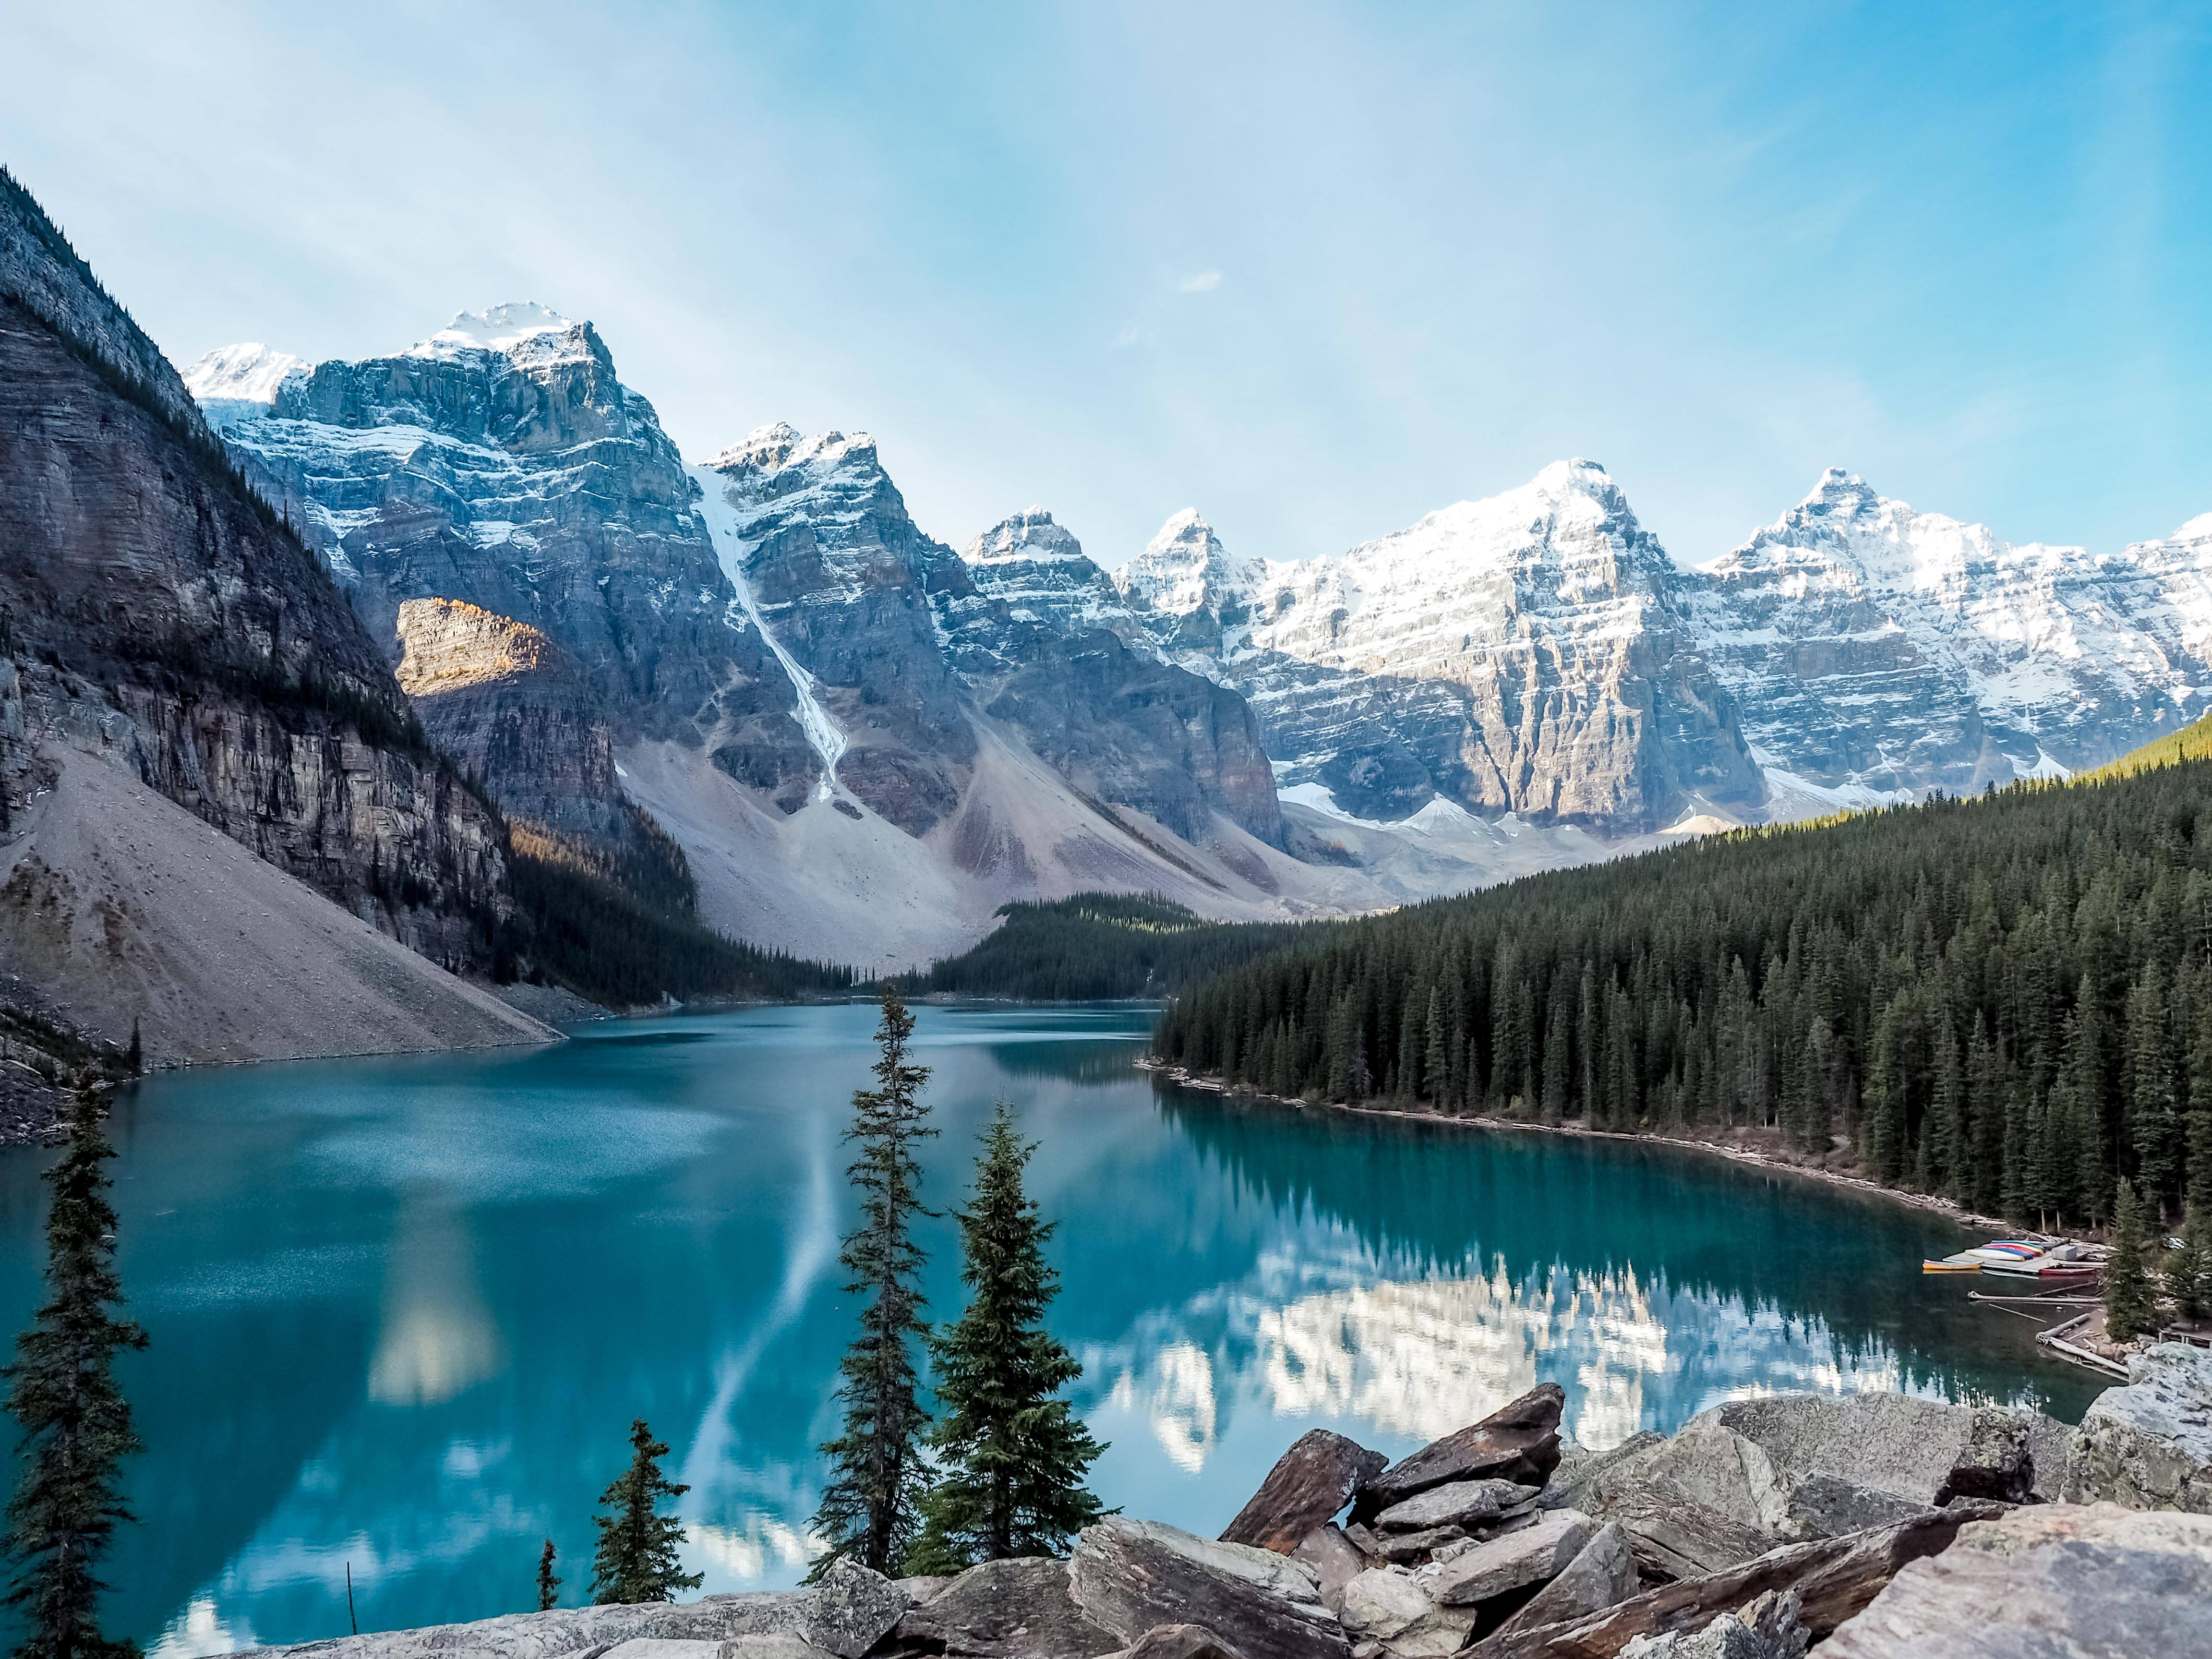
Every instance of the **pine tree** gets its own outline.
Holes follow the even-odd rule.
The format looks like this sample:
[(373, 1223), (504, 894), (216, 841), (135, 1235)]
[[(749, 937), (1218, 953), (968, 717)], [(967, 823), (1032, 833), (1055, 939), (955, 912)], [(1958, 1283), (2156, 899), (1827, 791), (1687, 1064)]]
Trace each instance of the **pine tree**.
[(927, 1336), (919, 1281), (922, 1256), (912, 1237), (914, 1222), (930, 1212), (920, 1203), (915, 1143), (935, 1133), (917, 1097), (930, 1073), (908, 1060), (914, 1019), (895, 989), (883, 996), (874, 1088), (854, 1092), (854, 1122), (846, 1136), (860, 1146), (848, 1173), (861, 1198), (861, 1220), (845, 1238), (839, 1259), (849, 1274), (846, 1292), (868, 1297), (859, 1334), (841, 1363), (843, 1432), (821, 1448), (836, 1468), (814, 1518), (814, 1528), (830, 1544), (810, 1576), (817, 1579), (833, 1560), (848, 1556), (878, 1572), (893, 1572), (914, 1541), (925, 1471), (918, 1447), (927, 1422), (920, 1399), (914, 1345)]
[[(680, 1497), (690, 1487), (665, 1480), (656, 1461), (668, 1454), (668, 1446), (653, 1439), (644, 1419), (634, 1419), (629, 1438), (634, 1455), (629, 1468), (605, 1491), (600, 1501), (611, 1513), (594, 1517), (600, 1534), (594, 1563), (593, 1594), (599, 1605), (672, 1601), (676, 1590), (699, 1588), (704, 1575), (683, 1575), (679, 1551), (686, 1534), (679, 1519), (656, 1512), (659, 1498)], [(541, 1558), (541, 1596), (550, 1559)]]
[(119, 1464), (139, 1447), (130, 1408), (112, 1373), (116, 1352), (146, 1345), (143, 1329), (111, 1314), (124, 1300), (113, 1263), (117, 1217), (105, 1194), (111, 1183), (103, 1166), (113, 1153), (102, 1132), (102, 1109), (88, 1091), (70, 1097), (66, 1150), (44, 1177), (52, 1191), (47, 1221), (47, 1297), (17, 1341), (17, 1360), (0, 1371), (12, 1384), (6, 1408), (21, 1426), (22, 1472), (7, 1512), (7, 1542), (21, 1573), (7, 1601), (25, 1611), (29, 1628), (16, 1650), (20, 1659), (91, 1659), (137, 1653), (134, 1644), (105, 1639), (99, 1632), (96, 1603), (106, 1586), (94, 1575), (117, 1523), (132, 1518), (119, 1492)]
[(2212, 1279), (2212, 1236), (2203, 1212), (2191, 1208), (2184, 1218), (2179, 1248), (2169, 1253), (2163, 1271), (2165, 1294), (2174, 1302), (2180, 1318), (2195, 1321), (2207, 1311), (2208, 1279)]
[(2123, 1179), (2118, 1184), (2111, 1240), (2112, 1255), (2106, 1274), (2106, 1332), (2114, 1341), (2126, 1343), (2151, 1328), (2155, 1322), (2155, 1307), (2151, 1279), (2144, 1260), (2147, 1241), (2142, 1209), (2130, 1183)]
[(970, 1206), (958, 1215), (970, 1301), (963, 1318), (933, 1343), (942, 1419), (931, 1441), (945, 1472), (924, 1501), (925, 1530), (905, 1565), (908, 1573), (954, 1574), (978, 1560), (1063, 1553), (1071, 1535), (1100, 1516), (1099, 1503), (1084, 1486), (1085, 1472), (1103, 1450), (1059, 1392), (1080, 1375), (1080, 1366), (1044, 1326), (1043, 1315), (1059, 1287), (1042, 1251), (1054, 1230), (1024, 1192), (1022, 1177), (1035, 1146), (1020, 1141), (1005, 1102), (984, 1133)]
[(563, 1580), (553, 1572), (556, 1558), (556, 1546), (549, 1537), (544, 1541), (538, 1568), (537, 1584), (539, 1611), (549, 1611), (556, 1606), (558, 1589)]

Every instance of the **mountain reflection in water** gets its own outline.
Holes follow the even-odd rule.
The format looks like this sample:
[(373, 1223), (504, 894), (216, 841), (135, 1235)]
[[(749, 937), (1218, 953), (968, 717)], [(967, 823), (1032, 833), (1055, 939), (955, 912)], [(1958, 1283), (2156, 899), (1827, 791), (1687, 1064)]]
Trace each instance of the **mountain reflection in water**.
[[(593, 1508), (640, 1414), (671, 1444), (695, 1570), (711, 1591), (791, 1584), (805, 1571), (841, 1352), (853, 1326), (836, 1246), (849, 1215), (843, 1130), (871, 1058), (872, 1007), (769, 1008), (586, 1028), (560, 1049), (274, 1066), (149, 1079), (117, 1110), (123, 1274), (154, 1346), (124, 1363), (148, 1449), (130, 1468), (140, 1525), (123, 1531), (112, 1569), (112, 1626), (168, 1656), (343, 1634), (349, 1565), (363, 1629), (475, 1619), (529, 1607), (538, 1540), (556, 1540), (570, 1601), (587, 1593)], [(1753, 1389), (1900, 1387), (1964, 1399), (2026, 1400), (2077, 1417), (2096, 1384), (2036, 1355), (2028, 1323), (1967, 1308), (1959, 1285), (1919, 1275), (1920, 1255), (1958, 1240), (1948, 1223), (1886, 1201), (1665, 1149), (1241, 1103), (1159, 1085), (1135, 1070), (1147, 1009), (922, 1008), (917, 1040), (941, 1137), (924, 1146), (925, 1199), (941, 1213), (957, 1206), (993, 1100), (1007, 1097), (1040, 1149), (1030, 1172), (1064, 1285), (1052, 1322), (1086, 1367), (1072, 1395), (1109, 1449), (1094, 1481), (1106, 1504), (1216, 1532), (1298, 1432), (1331, 1425), (1395, 1456), (1548, 1378), (1565, 1387), (1571, 1431), (1600, 1446)], [(37, 1298), (42, 1153), (0, 1157), (0, 1309), (18, 1323)], [(931, 1316), (952, 1318), (962, 1304), (955, 1227), (944, 1213), (925, 1226)]]

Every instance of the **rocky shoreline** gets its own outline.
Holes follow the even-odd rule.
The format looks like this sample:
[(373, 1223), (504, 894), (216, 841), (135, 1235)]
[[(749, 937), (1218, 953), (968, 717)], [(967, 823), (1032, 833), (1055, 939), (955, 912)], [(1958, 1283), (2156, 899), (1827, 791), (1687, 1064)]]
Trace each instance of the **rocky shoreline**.
[(951, 1579), (891, 1579), (842, 1562), (808, 1589), (708, 1596), (694, 1602), (572, 1608), (256, 1650), (255, 1659), (1798, 1659), (1808, 1648), (1859, 1659), (1968, 1652), (1996, 1659), (2201, 1652), (2212, 1594), (2212, 1353), (2167, 1344), (2137, 1358), (2130, 1385), (2106, 1391), (2077, 1431), (2033, 1413), (1884, 1395), (1756, 1396), (1712, 1407), (1668, 1438), (1646, 1432), (1604, 1451), (1581, 1448), (1560, 1431), (1564, 1391), (1550, 1382), (1395, 1463), (1327, 1430), (1295, 1442), (1218, 1540), (1116, 1515), (1084, 1529), (1071, 1556), (987, 1562)]

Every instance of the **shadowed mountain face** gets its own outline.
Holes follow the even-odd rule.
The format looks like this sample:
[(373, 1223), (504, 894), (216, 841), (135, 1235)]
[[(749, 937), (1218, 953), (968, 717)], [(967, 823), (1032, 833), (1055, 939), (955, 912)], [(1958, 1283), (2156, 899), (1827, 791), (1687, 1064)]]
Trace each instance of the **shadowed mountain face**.
[[(239, 479), (172, 368), (100, 286), (29, 196), (0, 176), (0, 775), (13, 819), (76, 757), (110, 760), (233, 838), (430, 956), (459, 965), (479, 961), (501, 902), (502, 827), (414, 731), (388, 666), (322, 565)], [(407, 890), (399, 902), (373, 903), (371, 892), (387, 877)]]

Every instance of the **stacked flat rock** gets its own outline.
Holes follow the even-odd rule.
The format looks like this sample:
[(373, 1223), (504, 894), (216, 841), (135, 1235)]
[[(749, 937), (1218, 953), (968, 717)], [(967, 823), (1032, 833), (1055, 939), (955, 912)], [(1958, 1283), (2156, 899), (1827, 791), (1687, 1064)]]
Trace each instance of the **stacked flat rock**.
[(1560, 1460), (1559, 1425), (1565, 1396), (1559, 1384), (1543, 1383), (1475, 1424), (1434, 1443), (1388, 1468), (1363, 1486), (1354, 1504), (1354, 1519), (1364, 1522), (1431, 1488), (1451, 1483), (1493, 1479), (1541, 1488)]

